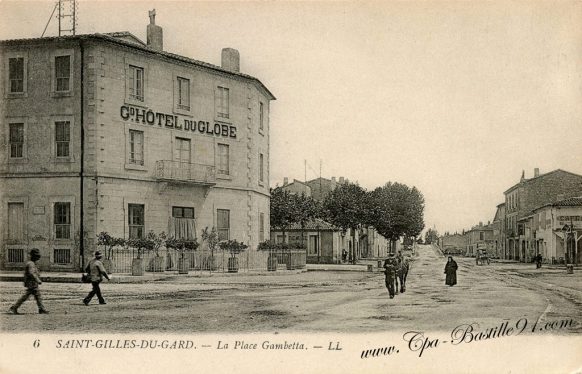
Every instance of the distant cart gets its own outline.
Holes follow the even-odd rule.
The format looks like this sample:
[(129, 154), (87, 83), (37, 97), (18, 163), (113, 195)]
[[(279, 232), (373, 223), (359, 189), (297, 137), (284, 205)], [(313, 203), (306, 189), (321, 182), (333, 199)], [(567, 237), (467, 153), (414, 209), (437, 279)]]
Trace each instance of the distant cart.
[(490, 258), (486, 250), (478, 250), (476, 256), (476, 265), (482, 265), (486, 263), (488, 266), (490, 263)]

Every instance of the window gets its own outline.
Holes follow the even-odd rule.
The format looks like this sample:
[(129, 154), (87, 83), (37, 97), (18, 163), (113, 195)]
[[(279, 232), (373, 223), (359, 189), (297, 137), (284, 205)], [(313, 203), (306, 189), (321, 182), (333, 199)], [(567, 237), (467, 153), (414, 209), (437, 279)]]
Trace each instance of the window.
[(218, 144), (218, 161), (217, 165), (218, 173), (221, 174), (225, 175), (229, 175), (229, 145), (223, 144)]
[(175, 153), (175, 160), (181, 164), (180, 166), (185, 167), (190, 163), (191, 157), (190, 158), (191, 143), (190, 139), (176, 138)]
[(70, 91), (71, 67), (71, 56), (65, 55), (67, 56), (55, 56), (55, 90), (58, 92)]
[(24, 93), (24, 57), (17, 57), (15, 58), (9, 58), (9, 86), (10, 84), (9, 93)]
[(54, 204), (54, 215), (55, 239), (70, 239), (71, 219), (71, 204), (68, 202), (58, 202)]
[(226, 240), (230, 240), (230, 211), (222, 209), (217, 209), (217, 229), (218, 237), (219, 241)]
[(479, 232), (479, 240), (482, 240), (480, 241), (484, 240), (484, 232)]
[(194, 208), (186, 207), (173, 207), (172, 210), (172, 217), (177, 218), (194, 218)]
[(10, 156), (10, 158), (23, 158), (24, 138), (24, 123), (17, 123), (15, 124), (10, 124), (9, 127)]
[(230, 89), (218, 86), (216, 91), (215, 102), (217, 117), (222, 118), (229, 119), (229, 90)]
[(71, 263), (70, 248), (60, 249), (55, 248), (54, 251), (54, 263), (57, 264), (69, 264)]
[(143, 142), (144, 135), (143, 131), (133, 130), (129, 130), (129, 163), (139, 165), (144, 165), (144, 149), (143, 151), (144, 144), (144, 140)]
[(259, 129), (261, 132), (264, 128), (264, 104), (261, 102), (259, 102)]
[(128, 204), (128, 214), (129, 236), (130, 239), (140, 238), (144, 237), (144, 204)]
[(261, 154), (259, 154), (259, 181), (262, 182), (264, 181), (264, 156), (261, 152)]
[(23, 248), (8, 248), (7, 252), (8, 258), (8, 262), (11, 263), (21, 263), (25, 262), (25, 258), (24, 254), (25, 252)]
[(265, 239), (264, 240), (265, 226), (265, 222), (264, 217), (265, 219), (264, 213), (260, 213), (259, 216), (259, 242), (263, 242)]
[(56, 157), (69, 157), (70, 151), (70, 121), (60, 121), (55, 123), (55, 133), (56, 153)]
[(184, 239), (194, 239), (196, 236), (196, 232), (194, 214), (194, 208), (190, 207), (172, 207), (172, 215), (171, 226), (169, 231), (175, 238)]
[(24, 203), (8, 203), (8, 241), (12, 243), (24, 242), (25, 225), (24, 224)]
[(144, 69), (140, 67), (129, 65), (129, 94), (130, 98), (139, 101), (144, 101)]
[(182, 77), (177, 77), (178, 99), (178, 104), (177, 102), (178, 109), (181, 109), (189, 111), (190, 109), (190, 80)]

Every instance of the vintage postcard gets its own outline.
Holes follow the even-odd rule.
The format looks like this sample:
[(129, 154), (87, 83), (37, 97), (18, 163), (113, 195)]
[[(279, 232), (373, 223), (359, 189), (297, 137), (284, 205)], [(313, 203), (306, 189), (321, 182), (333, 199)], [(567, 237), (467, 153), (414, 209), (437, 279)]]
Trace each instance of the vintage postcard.
[(242, 1), (0, 1), (0, 373), (143, 373), (169, 371), (177, 373), (582, 373), (582, 5), (579, 1), (542, 2), (428, 1), (346, 2)]

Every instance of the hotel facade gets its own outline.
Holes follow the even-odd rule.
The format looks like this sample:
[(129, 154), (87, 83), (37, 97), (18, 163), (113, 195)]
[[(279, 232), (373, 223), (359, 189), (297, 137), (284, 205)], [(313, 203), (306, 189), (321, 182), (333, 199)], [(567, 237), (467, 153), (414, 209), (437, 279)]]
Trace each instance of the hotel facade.
[(162, 29), (150, 18), (146, 44), (128, 32), (0, 41), (1, 88), (0, 117), (0, 269), (21, 269), (30, 249), (37, 248), (42, 252), (41, 269), (58, 271), (77, 270), (92, 257), (98, 232), (106, 231), (112, 236), (128, 238), (141, 237), (152, 231), (178, 237), (199, 237), (204, 227), (216, 227), (220, 239), (234, 239), (245, 242), (254, 251), (258, 243), (269, 238), (269, 122), (270, 102), (276, 98), (257, 78), (241, 73), (238, 50), (223, 48), (220, 67), (163, 51)]

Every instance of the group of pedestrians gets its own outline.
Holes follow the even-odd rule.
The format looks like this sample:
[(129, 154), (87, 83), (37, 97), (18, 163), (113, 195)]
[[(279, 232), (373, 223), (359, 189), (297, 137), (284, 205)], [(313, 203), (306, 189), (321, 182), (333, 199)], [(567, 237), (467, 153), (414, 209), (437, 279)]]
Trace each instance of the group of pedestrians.
[[(402, 270), (403, 259), (401, 254), (398, 255), (390, 254), (383, 264), (385, 277), (385, 285), (388, 290), (390, 299), (394, 298), (398, 292), (397, 281), (399, 274)], [(456, 261), (449, 255), (444, 271), (446, 275), (445, 284), (449, 286), (453, 286), (457, 284), (457, 277), (456, 273), (458, 268)], [(402, 283), (401, 288), (401, 292), (403, 292), (404, 286)]]
[[(40, 314), (48, 314), (49, 312), (45, 307), (42, 301), (41, 293), (39, 287), (42, 283), (39, 270), (37, 264), (41, 257), (39, 249), (32, 249), (30, 252), (30, 261), (26, 262), (24, 273), (24, 285), (26, 289), (25, 293), (19, 298), (17, 302), (10, 307), (9, 311), (14, 314), (19, 314), (18, 309), (31, 295), (35, 298), (38, 308)], [(89, 275), (92, 289), (89, 293), (83, 300), (84, 305), (88, 305), (92, 298), (96, 295), (100, 304), (106, 304), (100, 289), (100, 284), (105, 277), (108, 281), (112, 277), (106, 271), (101, 261), (102, 255), (99, 251), (95, 251), (95, 256), (88, 264), (84, 271)]]
[(398, 292), (398, 280), (400, 280), (400, 292), (405, 292), (405, 287), (404, 283), (408, 272), (408, 265), (407, 260), (405, 260), (400, 252), (399, 252), (397, 256), (392, 253), (389, 256), (384, 262), (383, 266), (385, 275), (385, 285), (388, 290), (391, 300)]

